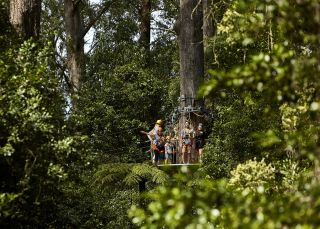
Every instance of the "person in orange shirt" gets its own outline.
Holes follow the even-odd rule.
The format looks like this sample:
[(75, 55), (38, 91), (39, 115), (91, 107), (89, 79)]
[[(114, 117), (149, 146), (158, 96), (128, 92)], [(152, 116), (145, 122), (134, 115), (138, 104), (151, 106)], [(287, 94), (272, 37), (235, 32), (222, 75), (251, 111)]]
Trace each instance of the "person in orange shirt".
[(157, 132), (154, 137), (153, 143), (152, 144), (152, 148), (154, 152), (154, 164), (157, 165), (161, 162), (159, 161), (165, 159), (165, 139), (163, 135), (163, 128), (161, 127), (159, 127)]

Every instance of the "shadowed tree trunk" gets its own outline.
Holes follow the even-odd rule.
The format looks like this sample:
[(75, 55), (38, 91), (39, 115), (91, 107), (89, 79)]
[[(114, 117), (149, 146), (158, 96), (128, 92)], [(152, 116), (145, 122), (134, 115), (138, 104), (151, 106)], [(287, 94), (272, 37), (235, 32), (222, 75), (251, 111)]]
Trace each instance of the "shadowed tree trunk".
[(192, 128), (195, 128), (200, 120), (193, 112), (189, 112), (187, 108), (192, 108), (204, 105), (202, 100), (195, 100), (199, 86), (203, 79), (204, 73), (204, 62), (203, 33), (202, 29), (203, 23), (203, 11), (201, 3), (199, 1), (191, 0), (180, 0), (180, 15), (178, 32), (180, 61), (180, 108), (185, 111), (179, 121), (179, 129), (180, 135), (186, 120), (190, 120)]
[(140, 0), (140, 7), (139, 12), (140, 22), (139, 29), (140, 35), (139, 42), (140, 44), (143, 48), (143, 55), (144, 53), (143, 60), (144, 64), (147, 68), (150, 62), (150, 51), (151, 31), (151, 0)]
[(40, 31), (40, 24), (41, 4), (41, 0), (11, 0), (10, 3), (10, 22), (20, 36), (21, 36), (25, 39), (27, 39), (31, 37), (38, 38)]
[(204, 73), (204, 62), (203, 39), (203, 30), (202, 32), (203, 19), (202, 6), (197, 1), (191, 0), (180, 0), (180, 16), (179, 31), (178, 35), (179, 39), (180, 68), (180, 78), (181, 76), (180, 85), (180, 104), (181, 108), (188, 107), (188, 106), (193, 107), (196, 105), (194, 99), (196, 97), (199, 86), (203, 79)]
[[(69, 77), (70, 91), (74, 95), (80, 90), (82, 78), (85, 73), (85, 66), (84, 43), (84, 37), (88, 32), (96, 23), (101, 17), (116, 1), (106, 1), (102, 4), (94, 17), (84, 26), (83, 20), (81, 14), (81, 8), (82, 0), (64, 0), (64, 14), (66, 27), (67, 43), (67, 65), (69, 73)], [(75, 104), (75, 101), (72, 102)]]
[[(180, 0), (180, 17), (179, 40), (180, 68), (180, 78), (181, 76), (180, 87), (181, 90), (180, 95), (182, 99), (182, 97), (189, 98), (195, 98), (198, 89), (201, 82), (203, 78), (204, 73), (203, 40), (203, 36), (202, 27), (203, 17), (201, 5), (196, 6), (198, 1), (190, 0)], [(191, 105), (191, 101), (186, 101), (186, 106)]]
[(69, 78), (71, 86), (71, 90), (72, 94), (77, 93), (80, 88), (80, 82), (85, 70), (84, 51), (84, 37), (83, 32), (84, 34), (83, 22), (80, 13), (80, 2), (82, 1), (64, 0), (64, 7), (65, 17), (67, 40), (67, 53), (68, 57), (67, 64), (69, 72)]
[(146, 51), (149, 51), (150, 49), (150, 40), (151, 18), (151, 0), (141, 0), (141, 6), (139, 14), (140, 14), (140, 29), (139, 27), (140, 33), (140, 37), (139, 41)]

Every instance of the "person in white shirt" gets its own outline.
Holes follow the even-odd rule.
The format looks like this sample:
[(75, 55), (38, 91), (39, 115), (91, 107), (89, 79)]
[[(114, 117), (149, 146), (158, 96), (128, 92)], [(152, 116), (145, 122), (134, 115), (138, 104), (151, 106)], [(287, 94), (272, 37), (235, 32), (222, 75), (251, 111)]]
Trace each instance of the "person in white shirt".
[(194, 136), (194, 131), (190, 126), (190, 124), (187, 120), (185, 123), (185, 128), (183, 129), (181, 133), (182, 143), (182, 160), (183, 164), (188, 164), (190, 163), (192, 144)]

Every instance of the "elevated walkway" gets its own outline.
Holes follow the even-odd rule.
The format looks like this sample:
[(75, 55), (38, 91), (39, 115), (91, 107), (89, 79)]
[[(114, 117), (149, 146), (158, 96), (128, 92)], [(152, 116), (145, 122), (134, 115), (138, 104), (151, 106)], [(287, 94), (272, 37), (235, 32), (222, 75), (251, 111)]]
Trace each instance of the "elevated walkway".
[(175, 167), (188, 166), (186, 167), (195, 166), (200, 167), (200, 164), (196, 163), (198, 164), (161, 164), (156, 166), (161, 167)]

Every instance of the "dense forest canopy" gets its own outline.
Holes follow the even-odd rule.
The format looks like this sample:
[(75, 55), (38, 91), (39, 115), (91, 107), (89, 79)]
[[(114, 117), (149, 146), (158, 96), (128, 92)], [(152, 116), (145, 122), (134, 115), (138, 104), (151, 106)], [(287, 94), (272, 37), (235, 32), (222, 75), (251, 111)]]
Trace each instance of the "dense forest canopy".
[[(320, 227), (320, 144), (319, 140), (320, 102), (320, 0), (103, 0), (99, 1), (77, 0), (1, 0), (0, 6), (0, 227), (5, 228), (315, 228)], [(150, 154), (160, 148), (151, 149), (150, 140), (156, 147), (158, 133), (149, 132), (157, 122), (161, 124), (167, 137), (176, 134), (177, 155), (184, 155), (180, 163), (195, 162), (193, 155), (198, 153), (198, 165), (157, 166)], [(197, 144), (197, 137), (202, 130), (205, 137), (201, 156)]]

